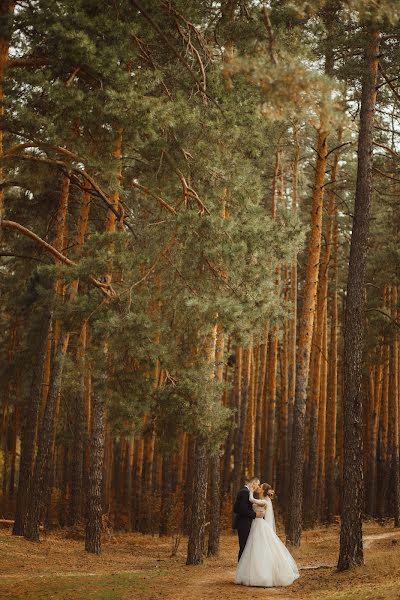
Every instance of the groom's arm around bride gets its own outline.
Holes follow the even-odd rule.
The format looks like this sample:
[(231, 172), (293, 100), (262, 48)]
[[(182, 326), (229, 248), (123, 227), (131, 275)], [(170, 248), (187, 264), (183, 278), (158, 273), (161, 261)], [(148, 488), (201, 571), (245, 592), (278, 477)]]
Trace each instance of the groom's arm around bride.
[(259, 486), (259, 479), (255, 477), (247, 481), (245, 486), (239, 490), (233, 508), (235, 514), (234, 523), (234, 529), (237, 529), (239, 541), (239, 551), (238, 560), (240, 559), (246, 544), (250, 532), (252, 521), (258, 515), (253, 511), (249, 493)]

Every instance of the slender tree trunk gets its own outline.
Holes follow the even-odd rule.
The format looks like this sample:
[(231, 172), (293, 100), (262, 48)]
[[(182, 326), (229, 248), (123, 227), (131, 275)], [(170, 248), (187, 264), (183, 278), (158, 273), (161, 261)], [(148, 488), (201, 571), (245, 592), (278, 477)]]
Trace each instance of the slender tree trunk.
[(221, 506), (220, 483), (220, 459), (219, 455), (214, 455), (211, 459), (209, 464), (210, 476), (210, 519), (208, 545), (208, 549), (207, 556), (216, 556), (219, 552), (220, 530), (220, 512)]
[(169, 534), (170, 521), (170, 517), (172, 502), (172, 463), (170, 453), (164, 453), (162, 471), (162, 489), (161, 496), (162, 500), (161, 507), (161, 513), (159, 527), (159, 536), (165, 536)]
[(327, 392), (328, 358), (327, 325), (327, 298), (324, 307), (325, 321), (323, 331), (323, 348), (321, 360), (320, 395), (319, 417), (318, 430), (318, 455), (316, 494), (316, 510), (317, 518), (320, 519), (323, 513), (323, 509), (325, 501), (325, 457), (326, 435)]
[(288, 512), (285, 525), (287, 543), (297, 547), (300, 543), (302, 527), (303, 477), (304, 447), (304, 421), (306, 405), (306, 396), (310, 363), (310, 355), (316, 305), (321, 244), (323, 195), (327, 155), (327, 135), (326, 127), (322, 122), (318, 131), (317, 146), (317, 162), (313, 192), (311, 218), (311, 227), (308, 251), (307, 266), (300, 326), (296, 372), (296, 388), (293, 421), (291, 456), (291, 475), (290, 479)]
[(365, 274), (368, 240), (372, 169), (372, 153), (380, 34), (376, 31), (368, 29), (366, 42), (365, 69), (363, 79), (360, 118), (360, 127), (358, 147), (358, 164), (354, 215), (351, 241), (344, 328), (344, 358), (343, 405), (344, 437), (344, 460), (342, 514), (338, 568), (341, 571), (363, 563), (362, 520), (363, 492), (362, 401), (362, 364), (365, 290)]
[(379, 469), (381, 481), (381, 489), (378, 498), (378, 511), (380, 519), (383, 520), (386, 514), (386, 504), (389, 476), (389, 447), (388, 442), (389, 420), (389, 379), (390, 375), (389, 370), (389, 347), (386, 343), (383, 350), (384, 354), (383, 379), (382, 404), (382, 412), (380, 441), (379, 464)]
[[(327, 518), (328, 522), (332, 522), (334, 518), (336, 507), (336, 499), (337, 493), (335, 481), (336, 459), (337, 412), (338, 378), (338, 229), (336, 207), (335, 210), (333, 229), (333, 248), (334, 254), (332, 278), (331, 307), (330, 355), (329, 366), (329, 374), (326, 423), (326, 493), (327, 503)], [(331, 170), (332, 188), (329, 193), (335, 196), (336, 191), (337, 163), (336, 154)]]
[[(298, 285), (297, 266), (297, 257), (295, 257), (291, 265), (290, 276), (290, 288), (291, 316), (289, 324), (288, 378), (288, 451), (290, 460), (290, 455), (293, 425), (293, 418), (295, 397), (296, 381), (297, 314), (297, 289)], [(292, 212), (296, 216), (299, 203), (299, 176), (300, 154), (300, 146), (298, 138), (298, 129), (295, 125), (294, 130), (294, 153), (292, 169)], [(290, 480), (290, 470), (285, 476), (285, 483), (284, 498), (287, 499)]]
[[(376, 371), (374, 395), (374, 403), (371, 421), (371, 436), (370, 443), (369, 466), (369, 482), (367, 498), (367, 513), (374, 517), (376, 510), (377, 482), (377, 453), (379, 429), (382, 399), (383, 379), (383, 362), (377, 366)], [(381, 357), (382, 359), (383, 344), (381, 347)]]
[(256, 413), (255, 420), (256, 418), (255, 431), (255, 451), (254, 472), (256, 476), (260, 476), (261, 472), (262, 437), (262, 420), (264, 409), (264, 401), (267, 366), (268, 335), (269, 331), (269, 327), (267, 322), (264, 334), (263, 342), (261, 346), (260, 355), (259, 368), (256, 403)]
[[(390, 397), (393, 404), (393, 449), (392, 458), (393, 480), (393, 495), (394, 527), (400, 527), (400, 459), (399, 436), (399, 354), (397, 332), (395, 332), (391, 350), (391, 366), (390, 370), (391, 378), (391, 392)], [(392, 317), (396, 320), (397, 314), (397, 287), (393, 286), (391, 292), (391, 307)]]
[[(210, 478), (210, 520), (208, 546), (207, 556), (211, 556), (218, 555), (219, 551), (220, 533), (221, 488), (221, 478), (220, 457), (218, 452), (211, 457), (209, 466)], [(225, 340), (223, 329), (219, 325), (216, 342), (215, 363), (215, 373), (217, 381), (222, 383), (224, 376), (224, 362), (223, 364)]]
[(268, 358), (269, 358), (268, 381), (268, 425), (267, 434), (266, 457), (266, 464), (265, 479), (270, 485), (274, 485), (273, 479), (275, 455), (275, 441), (276, 419), (276, 405), (277, 383), (278, 342), (276, 327), (273, 325), (270, 336), (270, 342)]

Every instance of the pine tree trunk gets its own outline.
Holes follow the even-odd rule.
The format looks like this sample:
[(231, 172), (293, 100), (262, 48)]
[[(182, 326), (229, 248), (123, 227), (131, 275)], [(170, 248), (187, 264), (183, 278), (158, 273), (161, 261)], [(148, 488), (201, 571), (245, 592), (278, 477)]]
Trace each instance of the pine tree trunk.
[(389, 472), (390, 472), (389, 463), (389, 446), (388, 442), (389, 422), (389, 380), (390, 376), (389, 361), (389, 346), (385, 343), (383, 350), (384, 355), (383, 378), (382, 405), (382, 411), (379, 458), (379, 470), (381, 482), (381, 490), (378, 496), (378, 510), (379, 518), (383, 521), (386, 514), (386, 502), (388, 494)]
[(170, 515), (172, 503), (172, 463), (170, 453), (164, 453), (162, 469), (162, 480), (161, 503), (161, 513), (159, 527), (159, 537), (168, 535), (170, 526)]
[(317, 160), (313, 193), (311, 215), (311, 227), (308, 251), (306, 276), (301, 317), (297, 359), (296, 366), (296, 384), (291, 453), (291, 469), (288, 510), (285, 526), (286, 538), (287, 543), (297, 547), (300, 543), (302, 527), (303, 479), (304, 447), (304, 421), (306, 405), (306, 398), (310, 361), (310, 355), (316, 306), (320, 256), (321, 248), (323, 197), (327, 154), (327, 135), (326, 128), (322, 122), (318, 131), (317, 148)]
[(81, 326), (78, 343), (76, 357), (76, 364), (80, 382), (79, 390), (76, 394), (75, 398), (74, 407), (73, 441), (71, 463), (71, 479), (70, 500), (68, 520), (69, 526), (74, 525), (82, 521), (83, 493), (84, 444), (85, 424), (84, 403), (85, 381), (85, 363), (86, 335), (87, 325), (85, 321)]
[[(391, 350), (391, 366), (390, 370), (391, 376), (391, 391), (390, 398), (393, 405), (393, 447), (392, 458), (393, 480), (393, 495), (394, 527), (400, 527), (400, 464), (399, 431), (399, 356), (397, 332), (395, 332)], [(391, 299), (392, 317), (396, 320), (397, 314), (397, 287), (393, 285), (391, 293)]]
[(64, 350), (67, 333), (63, 331), (59, 337), (57, 348), (54, 358), (53, 365), (52, 374), (43, 421), (39, 436), (38, 449), (34, 472), (28, 494), (29, 500), (24, 535), (28, 539), (34, 541), (39, 541), (39, 527), (43, 509), (43, 503), (46, 498), (48, 479), (48, 464), (51, 453), (52, 445), (52, 434), (55, 406), (60, 387), (65, 354)]
[(208, 545), (208, 556), (215, 556), (219, 554), (220, 531), (220, 511), (221, 507), (220, 484), (220, 459), (219, 455), (214, 455), (210, 460), (209, 466), (210, 474), (210, 519)]
[[(379, 429), (382, 399), (383, 379), (383, 365), (382, 363), (377, 366), (376, 371), (374, 395), (374, 403), (371, 421), (371, 436), (370, 443), (369, 466), (368, 488), (367, 499), (367, 514), (374, 516), (376, 511), (377, 481), (377, 453)], [(383, 349), (381, 345), (381, 354)]]
[(321, 383), (320, 396), (319, 418), (318, 429), (318, 450), (317, 455), (318, 459), (316, 503), (316, 516), (319, 520), (324, 513), (325, 497), (325, 476), (326, 478), (325, 468), (326, 427), (327, 399), (328, 354), (327, 329), (327, 299), (326, 297), (324, 310), (325, 318), (323, 333), (323, 343), (320, 385)]
[[(297, 337), (297, 290), (298, 286), (297, 265), (297, 257), (295, 257), (291, 265), (290, 276), (290, 286), (291, 316), (289, 326), (288, 375), (288, 457), (290, 461), (292, 435), (296, 382), (296, 359)], [(300, 146), (298, 138), (298, 129), (295, 125), (294, 130), (294, 153), (292, 171), (292, 211), (295, 216), (297, 214), (299, 199), (299, 176), (300, 154)], [(285, 484), (284, 495), (286, 508), (290, 481), (290, 469), (285, 475)], [(285, 518), (287, 512), (285, 509)]]
[(342, 571), (363, 563), (362, 520), (363, 494), (362, 401), (362, 363), (365, 290), (365, 274), (368, 240), (372, 169), (372, 153), (380, 34), (374, 30), (368, 30), (367, 37), (361, 104), (357, 178), (354, 215), (351, 241), (344, 326), (344, 371), (343, 392), (344, 458), (342, 516), (338, 569)]
[[(330, 356), (329, 365), (329, 374), (326, 423), (326, 466), (325, 468), (326, 476), (327, 522), (333, 522), (336, 508), (336, 501), (337, 493), (335, 480), (336, 458), (337, 411), (338, 369), (338, 226), (335, 206), (335, 211), (332, 237), (334, 254), (332, 279), (331, 306)], [(337, 164), (337, 156), (336, 154), (331, 171), (332, 188), (329, 193), (335, 196), (336, 192)]]
[(48, 338), (49, 332), (51, 325), (51, 313), (46, 311), (42, 318), (38, 336), (39, 343), (37, 349), (36, 359), (33, 366), (32, 377), (29, 397), (24, 410), (22, 435), (21, 438), (21, 451), (17, 497), (14, 523), (13, 528), (13, 535), (24, 535), (24, 531), (28, 497), (28, 491), (30, 487), (34, 461), (36, 436), (41, 400), (41, 393), (44, 365), (46, 359)]
[(254, 471), (255, 475), (259, 477), (261, 473), (262, 436), (262, 425), (264, 406), (265, 389), (267, 366), (268, 335), (269, 331), (268, 323), (265, 328), (263, 342), (261, 346), (260, 355), (258, 380), (256, 402), (256, 413), (255, 417), (256, 421), (255, 428), (255, 450)]
[(266, 457), (266, 463), (265, 480), (273, 487), (275, 452), (276, 409), (277, 379), (278, 347), (278, 340), (276, 326), (273, 325), (270, 336), (270, 343), (268, 356), (269, 360), (268, 377), (267, 390), (268, 388), (268, 423), (267, 434)]
[[(308, 526), (313, 526), (317, 519), (317, 483), (319, 454), (318, 453), (319, 425), (320, 419), (319, 414), (321, 398), (320, 392), (321, 388), (322, 361), (326, 359), (323, 352), (323, 338), (326, 319), (328, 288), (328, 272), (331, 254), (336, 207), (336, 194), (334, 189), (329, 189), (328, 218), (324, 251), (320, 269), (317, 303), (315, 321), (314, 349), (312, 353), (312, 373), (310, 389), (311, 403), (309, 435), (308, 487), (307, 502), (305, 508), (305, 517)], [(332, 167), (332, 185), (336, 183), (337, 175), (338, 156), (336, 153)], [(325, 420), (322, 427), (325, 428)]]
[(185, 534), (189, 533), (191, 522), (192, 502), (194, 479), (196, 475), (195, 469), (196, 451), (196, 441), (193, 435), (188, 435), (188, 448), (187, 463), (185, 483), (184, 494), (184, 505), (183, 526), (183, 530)]
[(105, 405), (103, 399), (95, 391), (93, 395), (92, 416), (92, 427), (90, 443), (90, 469), (89, 482), (87, 494), (87, 506), (86, 510), (87, 516), (85, 538), (85, 550), (91, 553), (100, 554), (101, 550), (102, 514), (103, 514), (102, 501), (103, 467), (105, 432)]
[[(208, 556), (218, 555), (220, 538), (220, 522), (221, 500), (221, 469), (219, 452), (211, 457), (209, 465), (210, 479), (210, 519), (208, 545)], [(215, 348), (215, 360), (210, 353), (208, 359), (211, 364), (215, 363), (215, 376), (218, 382), (222, 384), (224, 377), (224, 355), (225, 339), (224, 332), (221, 326), (218, 326)]]
[(193, 480), (192, 495), (192, 504), (187, 555), (186, 565), (197, 565), (203, 563), (204, 552), (205, 530), (206, 503), (207, 495), (208, 465), (207, 446), (205, 440), (198, 438), (196, 442), (196, 450), (194, 464), (194, 470), (195, 476)]

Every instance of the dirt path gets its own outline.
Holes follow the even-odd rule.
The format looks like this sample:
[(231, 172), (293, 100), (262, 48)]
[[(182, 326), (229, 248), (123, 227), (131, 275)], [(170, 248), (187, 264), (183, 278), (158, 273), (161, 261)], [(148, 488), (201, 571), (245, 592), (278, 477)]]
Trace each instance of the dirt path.
[[(186, 541), (182, 540), (177, 557), (171, 558), (172, 538), (161, 538), (136, 534), (120, 534), (105, 542), (102, 557), (95, 557), (84, 553), (82, 541), (68, 540), (63, 532), (52, 533), (39, 544), (33, 544), (23, 539), (11, 536), (9, 532), (0, 529), (0, 598), (7, 600), (46, 600), (52, 598), (63, 600), (134, 600), (144, 596), (149, 600), (217, 600), (228, 597), (232, 600), (246, 600), (249, 593), (265, 599), (296, 600), (316, 600), (325, 597), (328, 589), (335, 593), (349, 589), (349, 595), (333, 595), (339, 600), (369, 600), (370, 596), (364, 594), (364, 589), (374, 589), (374, 583), (383, 571), (382, 585), (391, 586), (398, 573), (397, 588), (400, 582), (400, 531), (370, 523), (365, 526), (364, 546), (366, 551), (366, 566), (362, 570), (339, 574), (335, 569), (338, 552), (339, 528), (335, 526), (305, 532), (301, 549), (294, 549), (293, 554), (302, 575), (290, 588), (275, 588), (251, 590), (234, 584), (237, 544), (236, 536), (222, 535), (220, 556), (206, 560), (202, 566), (188, 568), (185, 564)], [(378, 593), (371, 599), (386, 598), (391, 600), (392, 596)], [(352, 595), (361, 585), (362, 595)]]

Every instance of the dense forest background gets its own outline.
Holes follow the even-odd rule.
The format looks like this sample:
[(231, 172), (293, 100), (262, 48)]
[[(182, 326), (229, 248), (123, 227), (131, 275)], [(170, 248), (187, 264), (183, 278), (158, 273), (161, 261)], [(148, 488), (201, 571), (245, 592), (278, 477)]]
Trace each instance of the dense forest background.
[[(217, 554), (220, 527), (230, 528), (232, 499), (245, 477), (255, 474), (276, 488), (278, 511), (285, 523), (288, 542), (299, 545), (302, 527), (337, 520), (348, 500), (363, 515), (400, 524), (399, 387), (400, 152), (400, 31), (398, 2), (328, 0), (298, 1), (125, 0), (98, 2), (90, 0), (3, 0), (0, 4), (0, 262), (1, 516), (14, 519), (14, 533), (38, 541), (40, 526), (86, 527), (86, 550), (100, 553), (102, 528), (189, 536), (188, 564), (201, 563), (204, 553)], [(346, 399), (344, 342), (347, 289), (362, 273), (362, 346), (358, 346), (362, 363), (360, 419), (353, 415), (355, 396)], [(366, 272), (348, 269), (356, 200), (371, 199)], [(356, 438), (360, 500), (342, 494), (346, 439), (349, 453)], [(362, 193), (361, 157), (372, 174), (372, 187)], [(368, 116), (374, 118), (373, 153), (362, 135), (368, 131)], [(356, 427), (358, 439), (343, 426)]]

